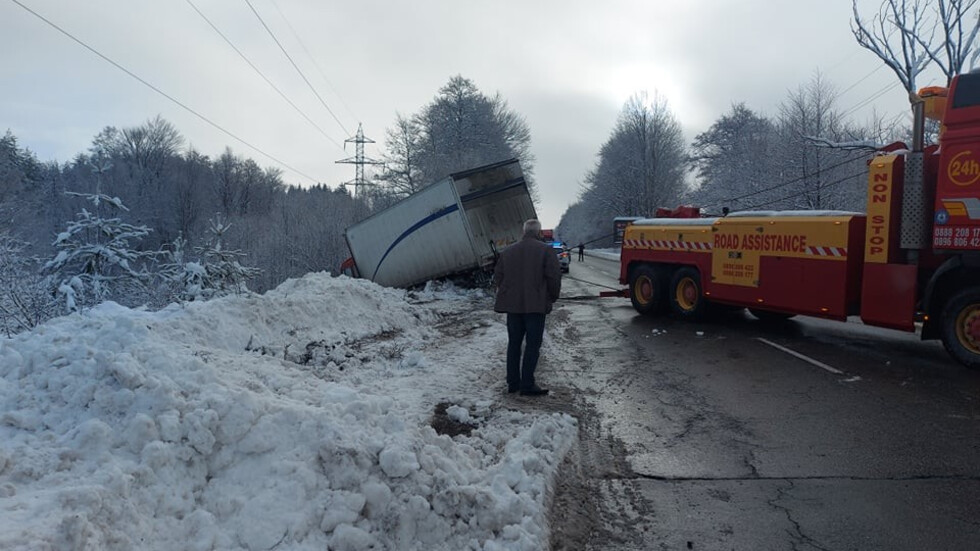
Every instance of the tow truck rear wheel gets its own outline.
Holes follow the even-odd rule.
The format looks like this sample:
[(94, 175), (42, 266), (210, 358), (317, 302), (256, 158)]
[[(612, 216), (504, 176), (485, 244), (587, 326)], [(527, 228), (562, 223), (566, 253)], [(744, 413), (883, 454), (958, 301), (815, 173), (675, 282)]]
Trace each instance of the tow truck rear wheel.
[(942, 342), (948, 353), (961, 363), (973, 369), (980, 369), (980, 288), (968, 288), (957, 293), (950, 298), (943, 310), (941, 329)]
[(646, 315), (655, 315), (663, 312), (666, 305), (665, 296), (666, 292), (663, 271), (656, 267), (649, 265), (641, 265), (632, 270), (630, 274), (629, 290), (632, 305), (638, 313)]
[(705, 317), (708, 309), (708, 302), (703, 295), (700, 274), (697, 269), (690, 267), (682, 267), (676, 271), (671, 279), (670, 290), (670, 302), (673, 312), (682, 318), (692, 320), (699, 320)]

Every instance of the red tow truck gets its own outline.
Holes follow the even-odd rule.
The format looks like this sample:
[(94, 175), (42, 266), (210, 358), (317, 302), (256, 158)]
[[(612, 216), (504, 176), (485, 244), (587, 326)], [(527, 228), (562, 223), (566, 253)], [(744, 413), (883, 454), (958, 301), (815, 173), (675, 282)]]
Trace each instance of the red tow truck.
[[(920, 323), (922, 339), (941, 339), (949, 354), (966, 366), (980, 369), (980, 72), (955, 76), (948, 88), (922, 89), (913, 105), (914, 130), (911, 148), (901, 143), (884, 148), (868, 161), (867, 213), (824, 211), (751, 211), (715, 218), (701, 218), (698, 209), (689, 208), (630, 222), (623, 234), (620, 279), (636, 311), (654, 315), (669, 310), (684, 318), (699, 319), (715, 305), (746, 307), (760, 318), (786, 318), (799, 314), (842, 320), (857, 314), (865, 324), (912, 332)], [(923, 130), (926, 116), (943, 122), (938, 145), (924, 146)]]

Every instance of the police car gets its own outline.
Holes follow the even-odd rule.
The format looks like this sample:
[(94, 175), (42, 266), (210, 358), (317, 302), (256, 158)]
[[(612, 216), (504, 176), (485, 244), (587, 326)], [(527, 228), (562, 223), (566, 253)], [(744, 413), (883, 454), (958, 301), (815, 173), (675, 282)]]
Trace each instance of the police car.
[(551, 243), (557, 254), (561, 270), (564, 273), (568, 273), (570, 268), (570, 254), (562, 242), (555, 241)]

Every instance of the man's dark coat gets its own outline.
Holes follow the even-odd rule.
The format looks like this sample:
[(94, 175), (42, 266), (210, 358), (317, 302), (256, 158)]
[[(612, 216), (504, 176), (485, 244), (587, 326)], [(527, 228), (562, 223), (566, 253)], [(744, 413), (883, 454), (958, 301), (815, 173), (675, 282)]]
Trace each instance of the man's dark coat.
[(521, 241), (505, 249), (500, 255), (494, 271), (494, 283), (497, 288), (495, 312), (521, 314), (532, 313), (549, 314), (553, 304), (559, 297), (561, 285), (561, 271), (556, 252), (551, 246), (529, 236), (525, 236)]

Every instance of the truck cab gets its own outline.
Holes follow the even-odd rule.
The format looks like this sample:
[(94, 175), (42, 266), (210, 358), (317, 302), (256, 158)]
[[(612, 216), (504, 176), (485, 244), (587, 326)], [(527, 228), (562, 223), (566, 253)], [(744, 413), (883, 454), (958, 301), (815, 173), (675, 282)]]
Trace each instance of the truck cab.
[(926, 115), (938, 116), (942, 123), (931, 215), (931, 252), (941, 263), (930, 273), (923, 290), (921, 306), (925, 321), (922, 333), (923, 338), (941, 338), (948, 352), (961, 362), (980, 367), (980, 71), (957, 76), (952, 82), (945, 98), (940, 90), (925, 98)]

